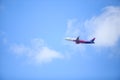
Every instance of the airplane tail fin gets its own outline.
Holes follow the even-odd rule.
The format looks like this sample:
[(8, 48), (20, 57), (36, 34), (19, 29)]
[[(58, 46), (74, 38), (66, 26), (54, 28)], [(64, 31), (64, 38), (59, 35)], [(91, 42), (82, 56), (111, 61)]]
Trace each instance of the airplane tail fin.
[(78, 40), (79, 40), (79, 36), (75, 39)]
[(91, 41), (93, 44), (95, 39), (95, 38), (94, 37)]

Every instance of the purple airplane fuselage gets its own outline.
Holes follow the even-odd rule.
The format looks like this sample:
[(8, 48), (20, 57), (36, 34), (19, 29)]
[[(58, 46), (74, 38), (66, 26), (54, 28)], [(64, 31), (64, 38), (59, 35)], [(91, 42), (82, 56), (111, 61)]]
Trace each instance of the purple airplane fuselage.
[(80, 40), (78, 36), (76, 40), (72, 40), (77, 44), (81, 44), (79, 43), (88, 44), (93, 44), (95, 39), (96, 38), (94, 38), (89, 41), (84, 40)]
[[(94, 42), (95, 41), (91, 41), (79, 40), (72, 40), (77, 44), (83, 43), (88, 44), (93, 44)], [(93, 39), (95, 39), (94, 37)]]
[(92, 39), (87, 41), (88, 40), (82, 40), (78, 38), (80, 37), (75, 38), (77, 39), (67, 38), (66, 39), (66, 40), (75, 42), (77, 44), (81, 44), (79, 43), (86, 44), (94, 44), (95, 42), (94, 43), (95, 38)]

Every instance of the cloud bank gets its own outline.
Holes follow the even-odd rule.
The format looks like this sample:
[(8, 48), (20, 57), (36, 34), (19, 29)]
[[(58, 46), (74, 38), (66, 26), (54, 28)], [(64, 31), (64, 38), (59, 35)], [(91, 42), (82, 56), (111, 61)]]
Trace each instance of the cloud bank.
[(30, 59), (33, 60), (34, 63), (41, 64), (51, 62), (55, 59), (63, 59), (64, 57), (62, 54), (55, 50), (51, 49), (47, 46), (45, 45), (44, 40), (40, 39), (32, 39), (30, 44), (32, 44), (28, 47), (27, 45), (23, 44), (13, 44), (10, 46), (10, 50), (15, 54), (19, 56), (25, 56)]
[(111, 6), (107, 7), (103, 9), (103, 13), (97, 16), (93, 17), (89, 20), (88, 19), (85, 23), (85, 27), (87, 30), (91, 30), (92, 31), (88, 31), (93, 35), (91, 36), (94, 36), (96, 37), (96, 41), (95, 42), (97, 46), (104, 46), (109, 47), (107, 46), (112, 46), (116, 45), (116, 44), (120, 37), (120, 7), (116, 7)]
[(110, 47), (116, 45), (118, 40), (119, 40), (120, 36), (120, 7), (108, 6), (110, 7), (105, 7), (100, 15), (96, 16), (94, 16), (90, 19), (85, 21), (86, 22), (81, 23), (76, 19), (74, 19), (68, 20), (67, 25), (66, 35), (64, 36), (72, 36), (76, 37), (80, 35), (80, 39), (82, 36), (82, 40), (84, 37), (84, 39), (88, 38), (91, 39), (92, 37), (96, 37), (95, 44), (96, 46), (103, 47)]

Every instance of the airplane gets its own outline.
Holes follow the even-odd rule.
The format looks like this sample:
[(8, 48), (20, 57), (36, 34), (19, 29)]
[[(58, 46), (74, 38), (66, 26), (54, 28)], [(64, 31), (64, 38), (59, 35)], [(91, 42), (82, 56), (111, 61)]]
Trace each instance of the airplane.
[(94, 43), (95, 38), (92, 39), (88, 41), (84, 40), (80, 40), (79, 37), (79, 35), (76, 39), (68, 38), (64, 39), (66, 40), (75, 42), (77, 44), (81, 44), (79, 43), (86, 44), (94, 44), (95, 42)]

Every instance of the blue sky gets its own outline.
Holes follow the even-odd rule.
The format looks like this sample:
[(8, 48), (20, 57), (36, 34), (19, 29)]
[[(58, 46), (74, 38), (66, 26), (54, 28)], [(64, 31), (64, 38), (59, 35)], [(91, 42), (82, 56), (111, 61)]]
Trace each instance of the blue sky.
[[(0, 46), (1, 50), (0, 55), (0, 80), (16, 80), (20, 79), (24, 80), (28, 79), (35, 80), (35, 79), (42, 80), (40, 79), (47, 80), (54, 79), (61, 80), (71, 79), (70, 80), (82, 79), (86, 80), (111, 79), (113, 80), (120, 79), (120, 34), (120, 0), (97, 0), (99, 1), (93, 0), (62, 0), (58, 1), (52, 0), (2, 0), (0, 3)], [(91, 45), (80, 44), (78, 45), (74, 43), (63, 40), (67, 37), (75, 37), (80, 36), (80, 38), (88, 40), (96, 36), (95, 44)]]

